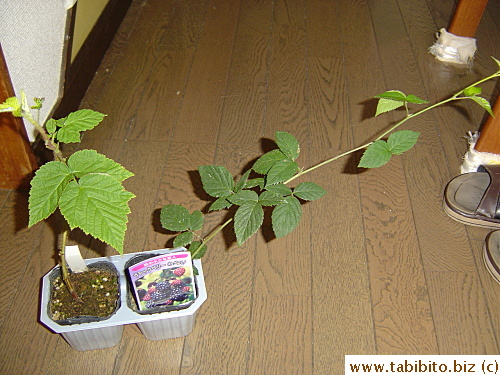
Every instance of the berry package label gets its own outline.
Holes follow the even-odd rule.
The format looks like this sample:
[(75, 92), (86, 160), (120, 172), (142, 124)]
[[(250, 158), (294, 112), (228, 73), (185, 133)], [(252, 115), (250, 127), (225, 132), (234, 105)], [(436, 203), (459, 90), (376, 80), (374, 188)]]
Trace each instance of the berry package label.
[(161, 306), (169, 306), (174, 309), (178, 309), (189, 306), (196, 298), (196, 293), (191, 256), (190, 252), (176, 252), (150, 258), (134, 265), (128, 268), (129, 274), (136, 299), (138, 305), (140, 310), (146, 310)]

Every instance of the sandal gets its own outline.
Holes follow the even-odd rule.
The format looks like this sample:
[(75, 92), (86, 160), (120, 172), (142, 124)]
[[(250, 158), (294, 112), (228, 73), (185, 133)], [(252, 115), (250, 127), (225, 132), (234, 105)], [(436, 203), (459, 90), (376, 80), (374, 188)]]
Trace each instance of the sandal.
[(483, 255), (485, 264), (488, 270), (495, 280), (500, 284), (500, 231), (495, 231), (488, 234), (485, 241)]
[(500, 190), (500, 165), (485, 165), (479, 167), (477, 172), (463, 174), (456, 177), (449, 182), (445, 189), (444, 198), (444, 210), (450, 217), (465, 224), (488, 228), (500, 228), (500, 208), (499, 204)]

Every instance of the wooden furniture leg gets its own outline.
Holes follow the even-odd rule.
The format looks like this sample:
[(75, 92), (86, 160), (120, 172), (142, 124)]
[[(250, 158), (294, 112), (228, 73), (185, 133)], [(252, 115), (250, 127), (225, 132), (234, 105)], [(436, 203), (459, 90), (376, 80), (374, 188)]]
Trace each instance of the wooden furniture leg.
[[(0, 113), (0, 189), (23, 189), (28, 187), (28, 180), (31, 174), (37, 167), (36, 161), (31, 149), (23, 122), (21, 118), (15, 117), (10, 113)], [(14, 92), (2, 51), (0, 45), (0, 102), (4, 102), (9, 97), (15, 96)]]
[(476, 142), (475, 149), (480, 152), (487, 152), (495, 154), (500, 154), (500, 95), (496, 101), (493, 108), (494, 118), (493, 116), (489, 116), (481, 131), (478, 141)]
[(488, 0), (460, 0), (455, 12), (450, 26), (448, 31), (454, 35), (466, 37), (474, 37), (476, 31), (480, 21)]

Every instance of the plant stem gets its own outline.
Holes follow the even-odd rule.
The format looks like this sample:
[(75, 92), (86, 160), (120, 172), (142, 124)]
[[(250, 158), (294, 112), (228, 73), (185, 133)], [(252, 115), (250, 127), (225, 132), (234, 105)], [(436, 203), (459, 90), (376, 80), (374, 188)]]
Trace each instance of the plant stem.
[(54, 155), (54, 159), (58, 161), (65, 162), (65, 158), (63, 156), (59, 148), (58, 144), (54, 143), (53, 139), (49, 136), (45, 129), (38, 121), (34, 119), (31, 113), (23, 110), (22, 114), (24, 118), (28, 120), (35, 128), (38, 132), (42, 138), (47, 148), (52, 151)]
[(69, 291), (75, 299), (80, 300), (80, 298), (70, 280), (69, 276), (69, 272), (65, 256), (65, 251), (68, 235), (68, 230), (65, 230), (62, 235), (62, 240), (60, 254), (60, 260), (62, 277), (65, 284), (68, 288)]
[(346, 156), (369, 146), (376, 141), (381, 139), (391, 133), (408, 120), (424, 113), (432, 109), (450, 102), (458, 100), (470, 99), (468, 96), (460, 97), (464, 92), (465, 90), (478, 85), (493, 78), (500, 76), (500, 70), (495, 73), (472, 84), (461, 90), (449, 98), (436, 103), (412, 114), (409, 114), (403, 119), (398, 122), (393, 126), (370, 142), (340, 154), (299, 172), (283, 183), (286, 184), (303, 175), (340, 158)]

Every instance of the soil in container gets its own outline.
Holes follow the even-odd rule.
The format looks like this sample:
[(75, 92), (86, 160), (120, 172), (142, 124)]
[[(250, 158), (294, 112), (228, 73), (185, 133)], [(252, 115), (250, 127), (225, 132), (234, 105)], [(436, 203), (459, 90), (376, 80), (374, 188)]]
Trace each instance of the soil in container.
[(88, 271), (79, 273), (73, 273), (69, 274), (70, 280), (78, 294), (79, 298), (78, 300), (69, 292), (60, 275), (52, 279), (51, 286), (50, 312), (52, 313), (52, 319), (56, 321), (63, 321), (76, 317), (89, 316), (101, 318), (109, 317), (117, 308), (119, 297), (119, 286), (116, 272), (105, 268), (93, 268)]

